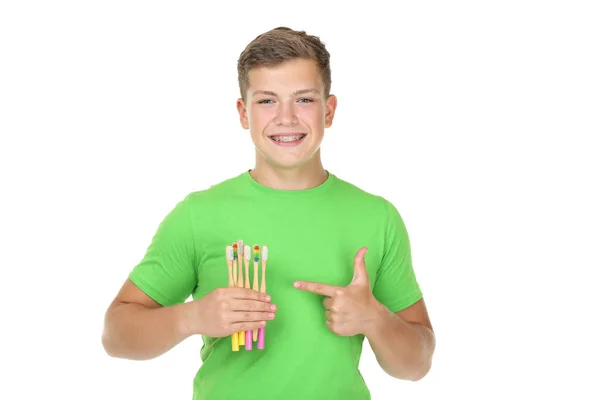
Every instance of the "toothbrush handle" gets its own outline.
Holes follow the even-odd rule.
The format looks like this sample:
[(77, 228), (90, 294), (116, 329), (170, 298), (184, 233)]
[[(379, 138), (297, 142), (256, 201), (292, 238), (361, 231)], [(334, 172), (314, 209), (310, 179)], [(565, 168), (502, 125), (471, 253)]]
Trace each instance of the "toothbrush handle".
[[(260, 327), (258, 333), (258, 349), (262, 350), (263, 348), (264, 350), (265, 331), (265, 327)], [(266, 282), (265, 271), (266, 267), (265, 262), (263, 259), (262, 266), (262, 277), (261, 281), (260, 292), (265, 293), (266, 293)]]
[(245, 334), (246, 335), (245, 340), (245, 349), (248, 350), (252, 350), (252, 331), (246, 331)]
[(264, 327), (260, 327), (258, 333), (258, 346), (257, 346), (259, 350), (263, 350), (264, 349), (265, 339), (265, 329)]
[(262, 261), (261, 288), (260, 290), (262, 293), (266, 293), (266, 262), (264, 260)]
[(235, 333), (231, 335), (232, 349), (232, 351), (239, 351), (238, 333)]

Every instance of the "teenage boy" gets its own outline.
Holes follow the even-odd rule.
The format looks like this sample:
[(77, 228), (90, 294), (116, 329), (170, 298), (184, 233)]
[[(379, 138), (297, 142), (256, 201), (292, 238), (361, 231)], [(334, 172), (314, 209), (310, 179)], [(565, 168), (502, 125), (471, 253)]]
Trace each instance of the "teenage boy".
[[(317, 37), (282, 27), (264, 33), (250, 43), (238, 59), (240, 95), (237, 104), (241, 126), (249, 132), (256, 149), (256, 167), (206, 189), (191, 193), (179, 202), (160, 224), (143, 259), (133, 269), (106, 313), (102, 344), (111, 356), (130, 359), (150, 359), (161, 355), (192, 335), (202, 335), (201, 365), (194, 379), (194, 399), (370, 399), (370, 393), (358, 369), (364, 337), (368, 340), (383, 371), (399, 379), (419, 380), (429, 372), (436, 341), (412, 263), (409, 236), (398, 210), (385, 198), (365, 192), (323, 168), (320, 151), (325, 129), (331, 126), (336, 108), (336, 97), (330, 93), (331, 77), (328, 51)], [(241, 239), (248, 245), (267, 246), (266, 293), (250, 289), (229, 287), (225, 247)], [(232, 334), (265, 327), (265, 349), (244, 350), (232, 351)]]

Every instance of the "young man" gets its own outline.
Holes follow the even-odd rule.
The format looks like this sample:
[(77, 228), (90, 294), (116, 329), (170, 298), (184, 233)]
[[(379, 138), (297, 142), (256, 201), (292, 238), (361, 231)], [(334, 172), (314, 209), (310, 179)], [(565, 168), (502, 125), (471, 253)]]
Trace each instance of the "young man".
[[(255, 168), (201, 191), (188, 194), (162, 221), (142, 261), (134, 268), (106, 313), (103, 344), (109, 356), (132, 359), (149, 359), (161, 355), (192, 335), (202, 335), (204, 344), (201, 350), (202, 365), (194, 378), (194, 399), (370, 399), (369, 391), (358, 369), (364, 337), (368, 339), (382, 368), (394, 378), (418, 381), (429, 372), (436, 340), (412, 265), (408, 233), (396, 208), (384, 198), (363, 191), (323, 168), (319, 151), (325, 128), (331, 127), (336, 108), (336, 97), (330, 93), (329, 53), (317, 37), (279, 27), (257, 37), (242, 53), (238, 62), (240, 94), (237, 106), (242, 127), (249, 131), (257, 152)], [(248, 245), (267, 246), (266, 293), (246, 288), (229, 288), (225, 247), (241, 239)], [(265, 327), (265, 347), (232, 351), (232, 333)]]

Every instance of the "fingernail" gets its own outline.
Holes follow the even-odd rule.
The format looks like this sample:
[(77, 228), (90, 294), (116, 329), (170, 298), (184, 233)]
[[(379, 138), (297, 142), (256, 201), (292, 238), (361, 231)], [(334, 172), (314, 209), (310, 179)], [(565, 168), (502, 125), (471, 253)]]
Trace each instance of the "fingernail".
[(298, 288), (300, 285), (300, 283), (298, 282), (296, 282), (292, 285), (296, 288)]
[(276, 308), (276, 304), (275, 306), (274, 304), (270, 306), (270, 309), (274, 311), (275, 311), (277, 307)]
[(266, 301), (271, 301), (271, 297), (270, 296), (266, 296)]
[(276, 316), (272, 313), (269, 313), (268, 316), (271, 320), (272, 319)]

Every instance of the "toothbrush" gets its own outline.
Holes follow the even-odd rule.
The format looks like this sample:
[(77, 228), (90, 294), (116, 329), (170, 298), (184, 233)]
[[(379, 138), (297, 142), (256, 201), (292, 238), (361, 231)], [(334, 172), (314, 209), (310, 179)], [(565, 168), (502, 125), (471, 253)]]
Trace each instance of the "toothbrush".
[[(237, 265), (237, 270), (238, 274), (236, 278), (236, 287), (243, 288), (244, 286), (243, 278), (242, 274), (243, 270), (242, 259), (243, 247), (243, 243), (240, 239), (239, 241), (233, 244), (234, 250), (234, 258), (235, 262), (234, 266)], [(240, 346), (245, 346), (245, 337), (244, 332), (238, 332), (238, 341)]]
[[(234, 251), (232, 246), (226, 246), (226, 256), (228, 268), (228, 278), (229, 282), (228, 287), (234, 287), (233, 272), (233, 267)], [(239, 351), (238, 334), (234, 332), (231, 336), (232, 347), (232, 351)]]
[(249, 289), (250, 289), (251, 285), (250, 286), (249, 271), (249, 264), (251, 256), (250, 251), (250, 246), (246, 245), (244, 248), (243, 252), (245, 263), (245, 287)]
[[(268, 250), (267, 246), (262, 245), (262, 278), (260, 292), (266, 293), (266, 267), (268, 256)], [(260, 350), (264, 349), (265, 333), (265, 326), (259, 328), (258, 335), (258, 346), (257, 346)]]
[(238, 240), (237, 244), (238, 246), (239, 255), (238, 260), (238, 287), (244, 288), (243, 271), (243, 253), (244, 249), (243, 240)]
[(233, 249), (233, 286), (235, 287), (239, 286), (237, 284), (237, 262), (238, 252), (237, 243), (235, 243), (231, 246)]
[[(254, 263), (253, 265), (254, 269), (253, 290), (257, 291), (259, 290), (258, 273), (258, 264), (260, 256), (259, 247), (256, 243), (253, 247), (253, 259)], [(257, 342), (258, 336), (258, 330), (255, 329), (253, 332), (253, 341)]]
[[(243, 253), (245, 264), (245, 288), (250, 289), (249, 269), (250, 255), (251, 257), (250, 250), (250, 246), (246, 245), (243, 249)], [(249, 330), (245, 332), (245, 342), (246, 350), (252, 350), (252, 332), (253, 331)]]

